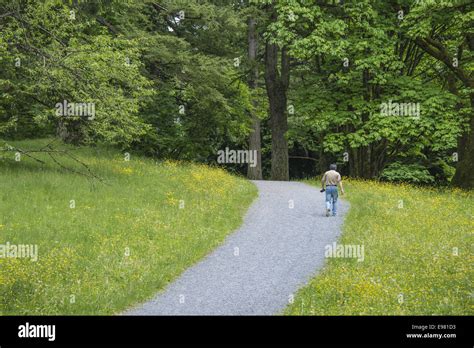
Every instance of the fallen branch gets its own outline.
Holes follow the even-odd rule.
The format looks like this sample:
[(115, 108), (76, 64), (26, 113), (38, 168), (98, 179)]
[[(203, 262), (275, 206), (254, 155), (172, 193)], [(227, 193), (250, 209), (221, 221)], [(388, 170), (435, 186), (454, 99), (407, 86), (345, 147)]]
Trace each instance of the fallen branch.
[[(65, 170), (79, 175), (87, 177), (89, 179), (94, 179), (108, 185), (102, 178), (95, 174), (87, 164), (71, 154), (68, 150), (55, 149), (51, 146), (56, 140), (56, 139), (39, 149), (35, 150), (24, 150), (20, 148), (11, 146), (11, 145), (5, 143), (4, 147), (0, 149), (0, 151), (5, 152), (17, 152), (30, 158), (34, 160), (43, 165), (47, 164), (46, 162), (32, 155), (32, 154), (39, 153), (47, 154), (52, 160), (56, 165)], [(84, 172), (70, 168), (59, 162), (55, 155), (61, 155), (66, 156), (70, 158), (77, 163), (79, 163), (88, 172)]]

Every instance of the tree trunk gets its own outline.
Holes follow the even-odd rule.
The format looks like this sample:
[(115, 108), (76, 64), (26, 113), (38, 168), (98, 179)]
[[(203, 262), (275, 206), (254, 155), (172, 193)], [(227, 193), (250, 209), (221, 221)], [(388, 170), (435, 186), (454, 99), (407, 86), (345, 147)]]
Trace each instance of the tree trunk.
[[(288, 145), (286, 137), (286, 133), (288, 129), (287, 118), (287, 91), (289, 84), (289, 58), (287, 54), (286, 48), (279, 49), (276, 44), (267, 41), (265, 53), (265, 80), (268, 98), (269, 98), (270, 123), (272, 135), (272, 153), (271, 176), (272, 180), (289, 181)], [(278, 58), (279, 52), (281, 53), (280, 73), (278, 69)], [(276, 19), (276, 15), (273, 11), (271, 19)]]
[(81, 125), (81, 119), (66, 119), (63, 117), (58, 118), (58, 122), (56, 130), (57, 134), (61, 140), (65, 143), (76, 145), (79, 145), (83, 143), (84, 137), (83, 131)]
[[(474, 188), (474, 117), (471, 116), (470, 123), (470, 128), (467, 132), (463, 133), (461, 137), (458, 141), (458, 160), (455, 174), (452, 180), (452, 184), (456, 186), (461, 188), (470, 189)], [(474, 111), (474, 95), (471, 95), (471, 106)]]
[[(248, 164), (247, 177), (252, 180), (262, 180), (261, 151), (261, 139), (260, 120), (253, 111), (251, 116), (252, 120), (251, 131), (249, 138), (249, 151), (255, 152), (257, 154), (256, 159), (256, 164), (253, 168), (250, 163)], [(256, 29), (256, 22), (255, 18), (251, 17), (248, 20), (248, 54), (249, 62), (252, 68), (248, 80), (248, 84), (252, 93), (257, 88), (258, 72), (258, 67), (256, 61), (258, 47), (258, 43)], [(257, 106), (254, 99), (253, 104), (255, 109)]]

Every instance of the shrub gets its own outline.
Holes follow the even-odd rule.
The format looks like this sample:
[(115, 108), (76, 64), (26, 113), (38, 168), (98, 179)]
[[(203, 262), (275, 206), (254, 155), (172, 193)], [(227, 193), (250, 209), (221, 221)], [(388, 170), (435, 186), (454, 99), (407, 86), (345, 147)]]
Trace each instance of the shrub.
[(434, 179), (426, 168), (421, 165), (417, 164), (404, 164), (397, 162), (395, 162), (386, 167), (381, 174), (379, 178), (383, 181), (396, 182), (404, 182), (416, 184), (430, 184), (434, 182)]

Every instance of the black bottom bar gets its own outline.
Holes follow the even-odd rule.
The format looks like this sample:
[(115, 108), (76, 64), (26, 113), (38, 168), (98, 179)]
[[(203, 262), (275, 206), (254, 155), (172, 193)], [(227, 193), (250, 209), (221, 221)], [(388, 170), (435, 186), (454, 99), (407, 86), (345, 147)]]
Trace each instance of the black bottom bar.
[(139, 317), (117, 316), (113, 317), (91, 316), (19, 317), (0, 317), (0, 347), (22, 346), (34, 344), (59, 346), (75, 344), (120, 345), (136, 346), (150, 344), (170, 345), (229, 344), (316, 345), (358, 345), (362, 344), (409, 345), (415, 346), (428, 345), (472, 346), (472, 317), (449, 317), (429, 316), (407, 317), (249, 317)]

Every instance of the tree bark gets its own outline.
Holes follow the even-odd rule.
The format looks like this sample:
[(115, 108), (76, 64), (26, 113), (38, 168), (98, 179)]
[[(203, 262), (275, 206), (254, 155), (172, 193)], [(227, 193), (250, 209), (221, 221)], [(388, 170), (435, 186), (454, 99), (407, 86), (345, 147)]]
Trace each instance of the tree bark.
[[(289, 58), (285, 47), (279, 49), (275, 43), (270, 43), (267, 38), (265, 49), (265, 79), (267, 94), (269, 99), (270, 123), (272, 138), (271, 175), (272, 180), (289, 181), (289, 175), (288, 142), (287, 144), (286, 133), (288, 129), (287, 116), (287, 92), (289, 85)], [(273, 7), (272, 10), (271, 19), (276, 21), (276, 14)], [(280, 68), (280, 72), (278, 68), (278, 57), (281, 53)]]
[[(272, 180), (289, 181), (288, 145), (286, 137), (286, 133), (288, 129), (286, 109), (287, 105), (287, 94), (289, 71), (288, 57), (285, 48), (280, 50), (275, 44), (266, 42), (265, 64), (265, 79), (270, 109), (270, 123), (272, 138), (271, 175)], [(278, 70), (278, 53), (281, 52), (281, 74)]]
[(58, 123), (56, 129), (57, 134), (62, 141), (69, 144), (76, 145), (81, 145), (84, 140), (84, 134), (81, 125), (81, 119), (71, 120), (67, 120), (63, 117), (58, 118)]
[[(458, 141), (458, 160), (455, 174), (452, 180), (452, 184), (456, 186), (461, 188), (470, 189), (474, 188), (474, 117), (471, 117), (470, 122), (470, 129), (466, 132), (462, 134)], [(474, 111), (474, 96), (471, 94), (471, 106)]]
[[(255, 152), (257, 154), (256, 159), (256, 164), (253, 168), (250, 163), (248, 164), (247, 177), (252, 180), (262, 180), (261, 151), (261, 139), (260, 120), (253, 110), (250, 118), (252, 119), (251, 132), (249, 138), (249, 151)], [(258, 67), (256, 59), (258, 48), (258, 38), (256, 30), (256, 22), (255, 18), (251, 17), (248, 20), (248, 54), (249, 62), (252, 68), (248, 80), (248, 84), (251, 92), (255, 91), (257, 87), (258, 75)], [(254, 110), (257, 106), (255, 100), (253, 102)]]

